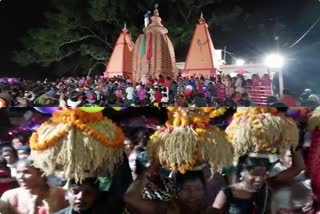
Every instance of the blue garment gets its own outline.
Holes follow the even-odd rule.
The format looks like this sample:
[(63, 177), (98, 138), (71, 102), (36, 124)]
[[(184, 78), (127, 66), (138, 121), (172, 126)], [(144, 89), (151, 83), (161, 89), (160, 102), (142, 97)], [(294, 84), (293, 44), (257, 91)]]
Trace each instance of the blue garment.
[(194, 79), (190, 79), (192, 80), (189, 80), (189, 84), (192, 86), (193, 86), (194, 91), (196, 88), (196, 83)]
[(137, 157), (137, 161), (142, 165), (146, 167), (147, 167), (147, 166), (149, 162), (147, 157), (147, 153), (144, 151), (145, 152), (140, 152)]
[(52, 96), (52, 98), (55, 94), (56, 93), (55, 90), (51, 89), (47, 94), (48, 96)]
[[(80, 213), (76, 212), (71, 208), (73, 207), (68, 207), (55, 213), (56, 214), (78, 214)], [(91, 209), (84, 211), (79, 214), (99, 214), (98, 213)]]

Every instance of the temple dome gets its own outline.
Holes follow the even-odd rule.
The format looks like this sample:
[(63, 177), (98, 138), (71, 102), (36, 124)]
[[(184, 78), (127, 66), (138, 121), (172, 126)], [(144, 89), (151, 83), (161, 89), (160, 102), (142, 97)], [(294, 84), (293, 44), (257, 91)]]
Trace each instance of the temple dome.
[(147, 76), (157, 77), (160, 75), (172, 77), (176, 75), (177, 71), (176, 64), (175, 53), (173, 45), (168, 35), (168, 30), (162, 25), (161, 20), (158, 9), (156, 8), (151, 18), (151, 22), (143, 31), (144, 33), (140, 35), (136, 41), (133, 56), (133, 82), (139, 82), (143, 79), (149, 77)]

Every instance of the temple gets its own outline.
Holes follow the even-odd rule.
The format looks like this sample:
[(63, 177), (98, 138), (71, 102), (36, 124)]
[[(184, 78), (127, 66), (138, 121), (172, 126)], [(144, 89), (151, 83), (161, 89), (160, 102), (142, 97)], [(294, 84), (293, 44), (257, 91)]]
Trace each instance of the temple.
[(131, 38), (131, 36), (125, 25), (115, 45), (114, 49), (110, 58), (104, 74), (105, 77), (110, 78), (119, 75), (124, 76), (130, 79), (134, 78), (133, 77), (133, 70), (132, 72), (133, 64), (133, 54), (134, 44)]
[(153, 15), (151, 18), (151, 23), (144, 28), (144, 34), (141, 34), (136, 41), (133, 56), (133, 82), (138, 82), (151, 76), (157, 78), (161, 73), (164, 77), (168, 76), (172, 77), (176, 75), (177, 71), (174, 48), (172, 43), (168, 35), (168, 31), (161, 23), (161, 18), (158, 10), (156, 6)]
[(206, 21), (203, 17), (202, 12), (200, 17), (199, 22), (196, 26), (190, 46), (188, 52), (183, 72), (185, 76), (202, 75), (205, 77), (213, 77), (216, 75), (215, 62), (215, 54), (214, 56), (215, 51), (214, 47), (208, 28)]

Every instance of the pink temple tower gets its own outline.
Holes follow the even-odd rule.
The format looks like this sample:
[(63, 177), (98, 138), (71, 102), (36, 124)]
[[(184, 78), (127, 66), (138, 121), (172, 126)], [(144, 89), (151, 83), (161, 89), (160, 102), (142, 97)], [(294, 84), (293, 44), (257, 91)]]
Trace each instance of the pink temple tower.
[(196, 26), (191, 43), (189, 49), (184, 68), (183, 73), (187, 76), (198, 75), (196, 76), (202, 75), (205, 77), (210, 77), (215, 76), (216, 71), (214, 62), (215, 62), (214, 54), (215, 50), (206, 21), (203, 17), (202, 12), (200, 17), (199, 22)]
[(107, 65), (106, 69), (104, 73), (104, 77), (106, 77), (110, 78), (118, 75), (125, 76), (128, 78), (132, 79), (133, 58), (133, 54), (134, 44), (133, 42), (130, 34), (126, 27), (126, 24), (125, 24), (115, 45), (114, 49)]
[(176, 75), (177, 71), (174, 48), (172, 43), (168, 35), (168, 30), (162, 25), (161, 20), (162, 20), (156, 5), (152, 18), (151, 16), (151, 23), (146, 22), (144, 30), (144, 34), (141, 34), (136, 41), (133, 56), (133, 81), (138, 82), (150, 76), (157, 77), (161, 74), (165, 77), (168, 76), (172, 77)]

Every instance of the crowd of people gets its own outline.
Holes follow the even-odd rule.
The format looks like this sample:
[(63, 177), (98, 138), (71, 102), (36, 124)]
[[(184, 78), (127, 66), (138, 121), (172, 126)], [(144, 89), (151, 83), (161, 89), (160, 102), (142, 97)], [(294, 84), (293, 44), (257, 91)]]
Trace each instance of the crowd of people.
[[(279, 99), (290, 106), (302, 104), (303, 105), (312, 105), (319, 104), (319, 97), (307, 90), (301, 98), (289, 98), (293, 96), (285, 89), (285, 97), (272, 96), (271, 81), (270, 77), (266, 74), (261, 77), (259, 75), (253, 74), (251, 79), (245, 79), (241, 73), (235, 77), (227, 76), (217, 76), (217, 78), (206, 78), (202, 76), (196, 77), (197, 76), (183, 77), (180, 75), (174, 79), (160, 76), (156, 78), (149, 77), (136, 84), (132, 83), (130, 79), (119, 76), (110, 79), (101, 77), (74, 77), (62, 78), (55, 81), (29, 81), (20, 79), (6, 78), (2, 78), (0, 82), (0, 100), (3, 106), (14, 107), (45, 106), (67, 106), (71, 107), (90, 106), (126, 106), (143, 107), (156, 106), (160, 107), (173, 106), (181, 106), (186, 107), (191, 106), (202, 107), (214, 105), (228, 105), (251, 106), (256, 105), (255, 101), (259, 100), (259, 96), (266, 97), (270, 100)], [(259, 92), (260, 87), (266, 89)]]
[(112, 177), (88, 178), (81, 183), (65, 179), (63, 171), (47, 177), (42, 174), (41, 170), (34, 167), (31, 160), (29, 160), (30, 150), (28, 143), (28, 136), (20, 136), (12, 138), (11, 142), (2, 145), (0, 164), (0, 193), (1, 197), (0, 208), (0, 213), (31, 214), (47, 213), (42, 211), (40, 205), (45, 204), (49, 207), (49, 213), (64, 214), (77, 213), (82, 214), (119, 213), (169, 213), (175, 214), (184, 213), (188, 214), (201, 213), (253, 213), (257, 214), (312, 213), (312, 191), (308, 175), (305, 169), (303, 153), (299, 150), (295, 151), (289, 148), (281, 155), (276, 162), (268, 157), (254, 157), (247, 155), (241, 157), (236, 167), (225, 168), (222, 174), (216, 173), (212, 176), (208, 168), (182, 173), (169, 171), (162, 168), (159, 162), (155, 160), (150, 162), (147, 157), (146, 145), (153, 130), (144, 128), (125, 130), (125, 140), (124, 161)]

